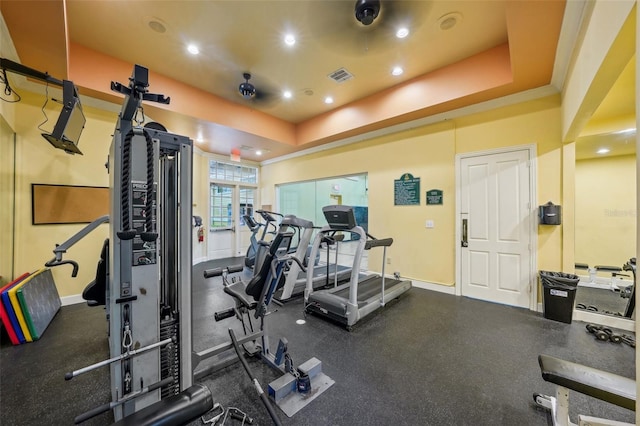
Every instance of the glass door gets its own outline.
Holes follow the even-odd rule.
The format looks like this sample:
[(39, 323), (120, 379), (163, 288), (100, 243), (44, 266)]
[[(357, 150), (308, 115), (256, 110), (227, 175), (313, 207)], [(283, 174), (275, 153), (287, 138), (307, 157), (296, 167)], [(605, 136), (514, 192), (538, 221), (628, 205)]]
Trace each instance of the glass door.
[(250, 244), (251, 231), (247, 227), (243, 218), (245, 214), (253, 216), (254, 210), (256, 189), (252, 187), (245, 187), (238, 185), (228, 185), (212, 183), (210, 193), (210, 241), (208, 245), (208, 259), (217, 259), (244, 256)]
[(256, 189), (252, 187), (244, 187), (240, 186), (238, 189), (239, 200), (238, 207), (238, 216), (239, 230), (237, 233), (237, 245), (238, 249), (236, 253), (237, 256), (243, 256), (245, 255), (250, 244), (250, 240), (252, 232), (245, 223), (243, 216), (245, 215), (254, 216), (255, 197)]
[(234, 198), (235, 189), (233, 185), (210, 184), (210, 235), (208, 247), (208, 259), (217, 259), (233, 257), (235, 252), (235, 231)]

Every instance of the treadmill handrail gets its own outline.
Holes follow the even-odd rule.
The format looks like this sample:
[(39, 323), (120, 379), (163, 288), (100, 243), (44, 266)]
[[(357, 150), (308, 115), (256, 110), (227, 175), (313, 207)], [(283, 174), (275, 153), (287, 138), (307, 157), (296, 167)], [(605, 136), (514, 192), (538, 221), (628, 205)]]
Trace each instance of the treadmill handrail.
[[(358, 287), (361, 262), (367, 240), (367, 234), (361, 226), (355, 226), (355, 227), (344, 231), (353, 233), (359, 235), (360, 238), (356, 240), (357, 242), (351, 274), (349, 282), (349, 296), (348, 303), (353, 306), (358, 307)], [(322, 240), (323, 234), (334, 232), (337, 230), (329, 225), (325, 225), (316, 235), (309, 258), (310, 259), (315, 259), (318, 253), (320, 244)], [(305, 304), (307, 303), (310, 295), (314, 292), (313, 285), (313, 273), (307, 273), (307, 283), (304, 294)]]
[(365, 246), (365, 250), (368, 250), (375, 247), (388, 247), (392, 245), (393, 243), (393, 238), (386, 238), (384, 239), (371, 239), (366, 241)]

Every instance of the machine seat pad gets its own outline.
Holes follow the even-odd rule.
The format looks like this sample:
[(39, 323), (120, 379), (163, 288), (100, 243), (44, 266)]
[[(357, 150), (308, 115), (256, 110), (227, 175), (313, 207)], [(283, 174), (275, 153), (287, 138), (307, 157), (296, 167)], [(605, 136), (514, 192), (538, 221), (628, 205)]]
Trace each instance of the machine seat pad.
[(241, 281), (236, 282), (224, 287), (224, 292), (228, 294), (237, 300), (239, 300), (243, 305), (249, 309), (253, 309), (257, 306), (257, 302), (249, 298), (246, 292), (246, 288), (245, 284)]
[(87, 302), (88, 306), (93, 306), (106, 305), (106, 297), (108, 282), (108, 260), (107, 262), (109, 247), (109, 239), (105, 239), (101, 251), (100, 258), (97, 264), (96, 275), (95, 279), (84, 288), (82, 296)]
[(585, 263), (575, 263), (575, 269), (583, 269), (587, 270), (589, 269), (589, 265)]
[(612, 272), (621, 272), (623, 268), (619, 267), (613, 266), (600, 265), (596, 265), (595, 267), (597, 271)]
[(636, 391), (636, 381), (628, 378), (550, 356), (541, 354), (538, 359), (542, 374), (544, 380), (601, 400), (635, 411)]
[(165, 398), (130, 415), (123, 418), (111, 426), (148, 426), (152, 425), (157, 426), (174, 426), (187, 424), (195, 420), (203, 415), (213, 408), (213, 399), (210, 390), (205, 386), (200, 384), (196, 384), (175, 395)]

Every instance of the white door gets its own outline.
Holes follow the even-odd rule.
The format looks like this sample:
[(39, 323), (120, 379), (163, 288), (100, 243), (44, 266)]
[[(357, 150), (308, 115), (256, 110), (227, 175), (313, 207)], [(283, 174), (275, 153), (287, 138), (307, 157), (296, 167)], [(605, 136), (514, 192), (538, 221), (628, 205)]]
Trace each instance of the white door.
[(530, 150), (525, 150), (468, 157), (460, 160), (460, 196), (461, 247), (460, 251), (461, 283), (461, 293), (465, 296), (514, 306), (530, 308), (532, 293), (532, 271), (530, 253), (532, 216), (530, 202)]
[(235, 256), (235, 235), (234, 192), (234, 186), (226, 185), (212, 184), (210, 196), (210, 228), (208, 246), (208, 259), (215, 259), (228, 258)]

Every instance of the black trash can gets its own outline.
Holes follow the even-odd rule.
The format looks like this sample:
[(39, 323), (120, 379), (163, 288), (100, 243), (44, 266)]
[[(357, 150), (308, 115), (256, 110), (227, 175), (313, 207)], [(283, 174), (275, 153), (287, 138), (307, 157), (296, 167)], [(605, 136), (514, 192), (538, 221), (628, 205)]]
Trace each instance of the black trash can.
[(545, 318), (571, 324), (576, 291), (579, 280), (577, 275), (559, 272), (539, 271), (540, 277), (543, 287), (543, 310)]

